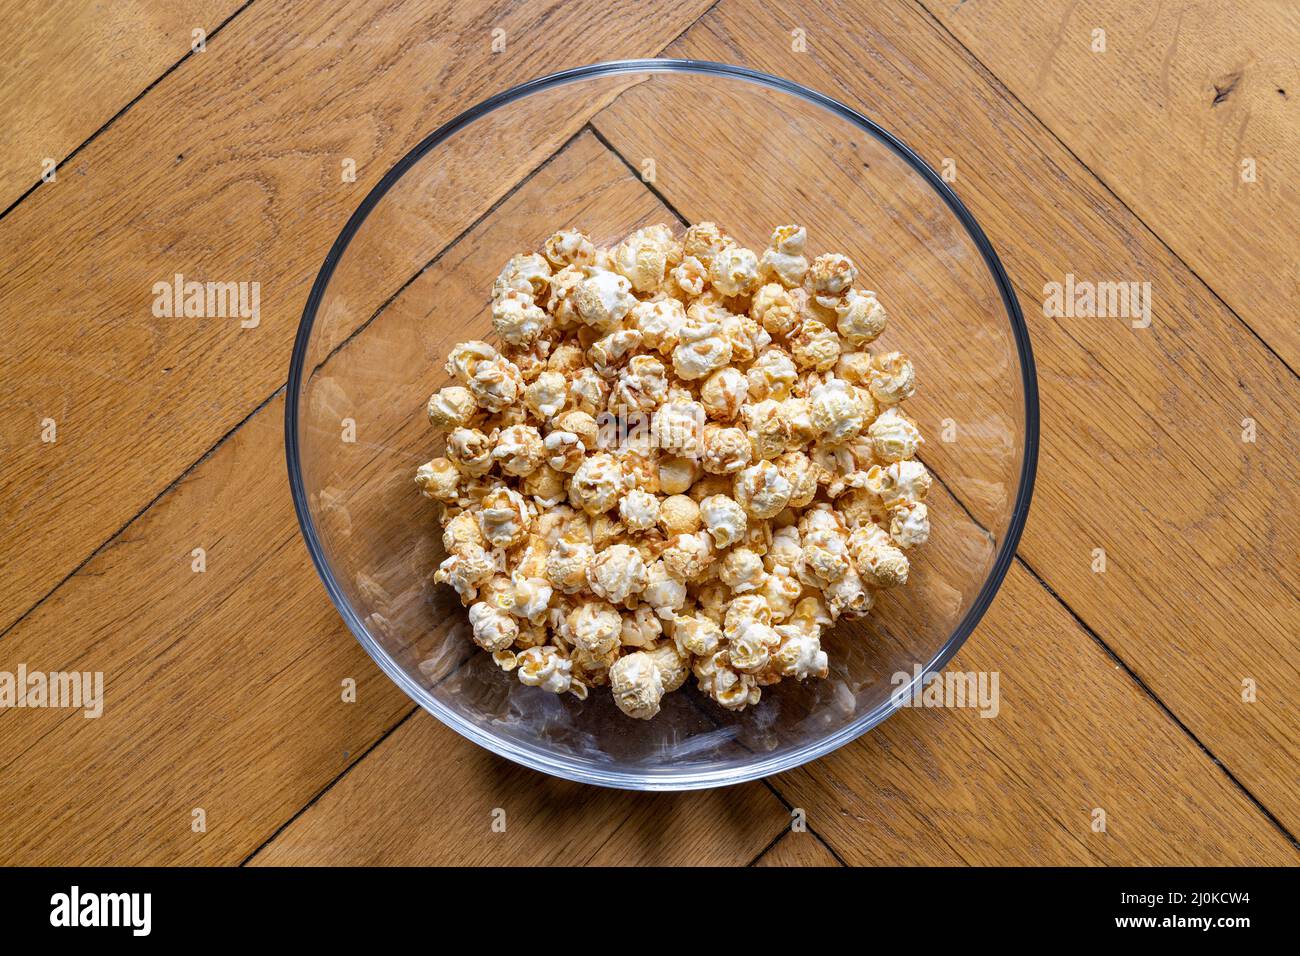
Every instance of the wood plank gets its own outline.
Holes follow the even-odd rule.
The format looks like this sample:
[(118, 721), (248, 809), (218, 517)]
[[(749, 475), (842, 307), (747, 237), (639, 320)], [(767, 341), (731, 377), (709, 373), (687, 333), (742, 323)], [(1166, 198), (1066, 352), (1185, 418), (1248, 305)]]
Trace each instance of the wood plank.
[(770, 790), (760, 783), (686, 794), (628, 793), (570, 783), (520, 767), (470, 744), (421, 711), (380, 745), (368, 757), (249, 862), (253, 865), (736, 865), (750, 860), (789, 823), (789, 815)]
[[(344, 626), (316, 580), (297, 535), (281, 453), (283, 402), (278, 398), (256, 415), (183, 482), (134, 523), (0, 642), (0, 670), (103, 672), (104, 712), (98, 719), (85, 719), (78, 710), (0, 709), (0, 858), (10, 865), (238, 864), (411, 707), (410, 701), (376, 668)], [(355, 679), (357, 703), (344, 703), (342, 681)], [(195, 573), (191, 551), (205, 548), (206, 571)], [(204, 811), (206, 832), (192, 831), (194, 810)]]
[[(1300, 7), (1283, 0), (1255, 0), (1242, 4), (1159, 3), (1154, 9), (1120, 0), (1084, 0), (1066, 5), (1030, 2), (953, 4), (944, 0), (920, 0), (977, 58), (1290, 364), (1300, 371), (1300, 328), (1293, 305), (1300, 289), (1300, 123)], [(1104, 30), (1104, 51), (1094, 51), (1095, 30)]]
[[(282, 399), (278, 396), (0, 641), (0, 670), (87, 670), (105, 673), (106, 713), (95, 721), (61, 710), (0, 710), (0, 858), (12, 863), (238, 863), (251, 853), (411, 707), (409, 701), (365, 656), (328, 601), (302, 545), (283, 471)], [(550, 231), (555, 204), (572, 211), (594, 231), (664, 214), (654, 197), (590, 133), (577, 138), (448, 252), (321, 370), (333, 376), (348, 362), (375, 363), (377, 350), (388, 358), (384, 388), (357, 406), (358, 442), (340, 452), (373, 455), (379, 447), (407, 473), (428, 456), (430, 435), (421, 406), (444, 374), (435, 359), (455, 340), (482, 332), (491, 280), (507, 257)], [(432, 636), (455, 599), (442, 587), (443, 602), (428, 602), (420, 589), (401, 591), (376, 568), (370, 584), (395, 591), (387, 615), (422, 614)], [(395, 507), (406, 530), (388, 541), (396, 554), (410, 538), (429, 537), (427, 501), (409, 492)], [(423, 765), (431, 779), (443, 779), (472, 747), (438, 747), (441, 763)], [(390, 503), (378, 494), (373, 500), (346, 503), (358, 525), (375, 522)], [(195, 805), (207, 812), (208, 830), (200, 839), (188, 827)], [(751, 859), (779, 830), (779, 824), (745, 847)], [(342, 681), (357, 680), (357, 703), (342, 702)], [(206, 548), (206, 572), (191, 571), (195, 547)], [(380, 409), (402, 424), (387, 435)], [(432, 312), (448, 301), (457, 303), (455, 316)], [(723, 826), (707, 814), (689, 827)], [(486, 307), (478, 312), (463, 307), (477, 295)], [(386, 349), (392, 335), (406, 343), (398, 352)]]
[[(772, 780), (787, 801), (806, 810), (808, 823), (851, 865), (1262, 865), (1296, 865), (1300, 858), (1295, 848), (1076, 623), (1018, 563), (977, 631), (949, 666), (949, 672), (999, 672), (1000, 705), (996, 716), (984, 718), (974, 709), (911, 708), (902, 710), (867, 735), (826, 758)], [(1104, 811), (1105, 832), (1093, 831), (1096, 809)]]
[[(182, 57), (191, 52), (195, 28), (210, 33), (241, 7), (243, 0), (184, 0), (155, 4), (90, 4), (77, 0), (6, 0), (1, 18), (10, 27), (0, 34), (0, 208), (5, 209), (46, 175), (45, 159), (61, 162)], [(55, 171), (52, 185), (82, 172), (77, 164)]]
[[(850, 102), (894, 131), (937, 167), (946, 156), (956, 159), (957, 190), (989, 234), (1015, 284), (1033, 335), (1043, 413), (1038, 490), (1020, 553), (1038, 573), (1293, 833), (1300, 829), (1300, 794), (1293, 771), (1300, 753), (1300, 715), (1287, 698), (1299, 679), (1300, 526), (1289, 518), (1299, 504), (1292, 463), (1300, 432), (1293, 412), (1300, 392), (1294, 377), (1164, 246), (1022, 108), (1009, 103), (966, 53), (923, 11), (911, 6), (829, 4), (809, 29), (809, 53), (796, 56), (800, 81)], [(709, 167), (739, 150), (762, 189), (728, 223), (747, 237), (791, 217), (816, 220), (831, 237), (857, 235), (844, 195), (814, 206), (790, 170), (801, 160), (857, 171), (863, 143), (818, 141), (810, 129), (774, 150), (755, 149), (744, 127), (721, 133), (717, 106), (690, 118), (694, 138), (688, 150), (656, 125), (655, 84), (642, 84), (597, 118), (595, 125), (626, 157), (655, 156), (658, 188), (688, 219), (720, 215), (708, 190)], [(779, 73), (791, 70), (790, 36), (749, 0), (725, 0), (670, 48), (670, 54), (735, 62)], [(1136, 329), (1124, 320), (1047, 319), (1042, 312), (1043, 286), (1071, 274), (1145, 276), (1160, 290), (1152, 326)], [(948, 463), (979, 462), (960, 436), (980, 434), (957, 407), (958, 441), (952, 446), (927, 445)], [(963, 469), (952, 485), (979, 515), (978, 470)], [(944, 412), (944, 396), (920, 389), (916, 399), (933, 424)], [(912, 314), (904, 333), (910, 346), (923, 344), (929, 325)], [(1257, 422), (1258, 441), (1242, 442), (1242, 419)], [(1244, 678), (1255, 680), (1259, 698), (1243, 703)], [(1096, 548), (1106, 551), (1107, 571), (1091, 571)], [(865, 38), (866, 47), (835, 42), (845, 35)], [(953, 89), (963, 90), (964, 108), (952, 109)]]
[(760, 867), (836, 867), (841, 865), (822, 841), (811, 832), (787, 832), (753, 864)]
[[(0, 629), (7, 627), (282, 383), (305, 294), (337, 232), (372, 184), (423, 135), (471, 104), (522, 79), (605, 56), (642, 55), (659, 49), (707, 6), (706, 0), (673, 0), (647, 19), (633, 2), (498, 5), (416, 1), (331, 7), (299, 0), (286, 4), (257, 4), (235, 19), (203, 56), (191, 58), (81, 154), (78, 175), (31, 196), (0, 223), (0, 243), (12, 253), (0, 278), (0, 349), (8, 389), (0, 404), (0, 447), (7, 463), (0, 479), (0, 508), (9, 529), (0, 545)], [(556, 94), (528, 126), (509, 131), (523, 146), (496, 162), (453, 152), (427, 176), (452, 176), (458, 188), (432, 194), (423, 245), (405, 250), (400, 277), (376, 272), (368, 292), (380, 301), (413, 273), (408, 264), (416, 251), (433, 255), (579, 128), (599, 102)], [(152, 316), (153, 285), (180, 273), (197, 280), (260, 282), (261, 324), (248, 330), (232, 319), (160, 319)], [(506, 30), (507, 53), (491, 54), (493, 29)], [(58, 441), (41, 442), (41, 421), (56, 420)], [(356, 159), (356, 182), (342, 181), (345, 158)], [(93, 495), (80, 477), (95, 475)]]

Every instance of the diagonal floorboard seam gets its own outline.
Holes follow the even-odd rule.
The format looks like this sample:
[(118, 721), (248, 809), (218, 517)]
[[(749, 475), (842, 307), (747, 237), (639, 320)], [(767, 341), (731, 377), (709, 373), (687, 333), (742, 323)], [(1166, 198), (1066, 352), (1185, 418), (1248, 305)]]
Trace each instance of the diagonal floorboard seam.
[[(1133, 669), (1064, 599), (1026, 560), (1018, 549), (1014, 560), (1026, 570), (1071, 617), (1086, 636), (1098, 645), (1162, 711), (1274, 826), (1293, 847), (1300, 851), (1300, 842), (1260, 800), (1171, 709)], [(974, 515), (963, 500), (933, 467), (927, 466), (935, 480), (945, 488), (956, 503), (973, 523), (992, 538), (992, 535)], [(635, 166), (605, 137), (592, 124), (591, 129), (596, 138), (609, 150), (640, 180), (640, 175)], [(651, 183), (643, 182), (643, 186), (652, 193), (686, 226), (691, 224)], [(790, 810), (791, 805), (767, 779), (763, 780)]]
[(1261, 344), (1268, 353), (1298, 380), (1300, 375), (1247, 320), (1225, 301), (1215, 288), (1184, 260), (1146, 220), (1139, 216), (1102, 176), (1095, 171), (1035, 112), (1014, 93), (992, 70), (919, 0), (913, 0), (923, 14), (933, 21), (937, 28), (957, 46), (1007, 100), (1017, 106), (1053, 140), (1127, 212), (1185, 269), (1204, 287), (1225, 310)]
[(422, 709), (418, 706), (414, 706), (394, 723), (376, 737), (374, 741), (345, 766), (342, 770), (322, 787), (316, 794), (272, 832), (269, 837), (240, 862), (239, 867), (245, 866), (283, 833), (291, 825), (315, 805), (336, 785), (413, 716)]
[[(141, 100), (184, 63), (197, 54), (193, 47), (168, 67), (84, 140), (54, 165), (56, 170), (68, 163), (124, 116)], [(231, 22), (256, 1), (246, 0), (243, 4), (235, 10), (204, 36), (204, 46), (213, 39)], [(0, 212), (0, 222), (30, 196), (44, 183), (44, 179), (38, 179)]]

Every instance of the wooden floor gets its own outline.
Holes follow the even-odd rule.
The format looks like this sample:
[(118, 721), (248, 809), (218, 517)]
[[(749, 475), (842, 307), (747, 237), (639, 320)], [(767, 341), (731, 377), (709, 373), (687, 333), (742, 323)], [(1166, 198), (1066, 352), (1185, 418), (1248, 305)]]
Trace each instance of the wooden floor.
[[(926, 864), (1297, 864), (1300, 827), (1300, 440), (1300, 6), (1275, 0), (1147, 5), (1120, 0), (916, 0), (772, 5), (754, 0), (667, 0), (655, 4), (422, 0), (184, 0), (146, 5), (0, 0), (0, 297), (0, 670), (102, 670), (108, 682), (105, 717), (90, 721), (69, 710), (0, 709), (0, 863), (672, 863), (757, 865)], [(627, 795), (547, 779), (479, 750), (415, 707), (366, 657), (329, 604), (298, 534), (283, 467), (282, 405), (290, 348), (309, 285), (346, 217), (397, 158), (444, 119), (510, 84), (587, 61), (658, 54), (733, 62), (789, 77), (849, 103), (893, 131), (938, 169), (950, 160), (957, 189), (1001, 254), (1031, 328), (1043, 398), (1038, 492), (1019, 554), (993, 607), (952, 667), (1002, 672), (1002, 715), (985, 721), (969, 710), (908, 710), (827, 758), (767, 781), (693, 795)], [(254, 334), (151, 316), (152, 284), (176, 272), (260, 276), (262, 322)], [(1043, 286), (1067, 276), (1150, 281), (1155, 305), (1150, 327), (1044, 318)], [(566, 147), (600, 154), (636, 136), (613, 113)], [(666, 198), (685, 213), (703, 204), (686, 188)], [(356, 182), (339, 187), (341, 158), (356, 157)], [(340, 680), (357, 680), (356, 703), (340, 702)]]

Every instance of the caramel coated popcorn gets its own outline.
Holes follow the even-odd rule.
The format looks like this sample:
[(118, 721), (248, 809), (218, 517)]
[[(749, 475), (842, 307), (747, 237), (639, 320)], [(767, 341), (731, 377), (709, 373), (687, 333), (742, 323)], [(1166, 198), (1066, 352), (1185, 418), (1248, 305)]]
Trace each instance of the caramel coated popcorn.
[(785, 679), (823, 678), (830, 666), (820, 641), (828, 626), (869, 613), (879, 590), (907, 584), (910, 550), (927, 541), (929, 473), (916, 456), (925, 440), (901, 405), (916, 389), (913, 365), (903, 353), (871, 351), (888, 318), (875, 292), (854, 287), (861, 273), (849, 256), (832, 252), (809, 259), (804, 227), (783, 224), (757, 253), (706, 221), (677, 236), (666, 224), (641, 228), (605, 249), (574, 228), (558, 231), (536, 252), (513, 256), (493, 284), (492, 327), (497, 344), (472, 340), (454, 346), (445, 363), (451, 382), (428, 399), (428, 420), (445, 436), (444, 453), (419, 467), (414, 482), (437, 505), (447, 554), (432, 579), (455, 590), (466, 607), (474, 641), (524, 684), (585, 699), (599, 687), (627, 716), (647, 720), (659, 713), (664, 697), (693, 678), (699, 691), (730, 711), (756, 705), (765, 688)]

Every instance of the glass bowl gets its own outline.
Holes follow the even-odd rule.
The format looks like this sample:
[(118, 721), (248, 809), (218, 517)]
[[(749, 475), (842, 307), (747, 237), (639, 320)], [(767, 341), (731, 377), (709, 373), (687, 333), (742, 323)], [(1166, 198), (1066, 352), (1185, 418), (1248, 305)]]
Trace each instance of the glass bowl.
[[(541, 78), (494, 96), (433, 131), (379, 181), (335, 240), (310, 293), (294, 346), (286, 400), (286, 450), (294, 504), (308, 548), (332, 601), (367, 652), (414, 701), (463, 736), (513, 761), (559, 777), (605, 786), (643, 790), (683, 790), (733, 784), (790, 769), (844, 745), (882, 721), (910, 697), (913, 685), (946, 663), (975, 628), (1005, 575), (1026, 518), (1035, 471), (1038, 425), (1036, 382), (1027, 330), (1006, 275), (983, 232), (945, 181), (899, 140), (853, 109), (793, 82), (733, 66), (695, 61), (647, 60), (598, 64)], [(509, 256), (538, 249), (553, 231), (573, 225), (606, 245), (642, 224), (714, 220), (744, 244), (761, 251), (776, 225), (795, 221), (807, 227), (810, 254), (845, 252), (859, 265), (859, 287), (876, 290), (891, 319), (876, 348), (905, 350), (914, 360), (919, 389), (906, 406), (927, 437), (921, 456), (937, 479), (928, 498), (933, 534), (915, 553), (908, 586), (884, 591), (868, 618), (835, 626), (822, 640), (830, 660), (829, 678), (764, 687), (761, 703), (740, 713), (724, 710), (688, 685), (666, 696), (659, 716), (642, 722), (621, 715), (603, 687), (583, 701), (524, 686), (470, 643), (466, 611), (450, 589), (431, 582), (443, 551), (433, 503), (417, 494), (415, 468), (442, 451), (424, 411), (428, 396), (448, 381), (443, 360), (455, 341), (490, 337), (490, 288)]]

